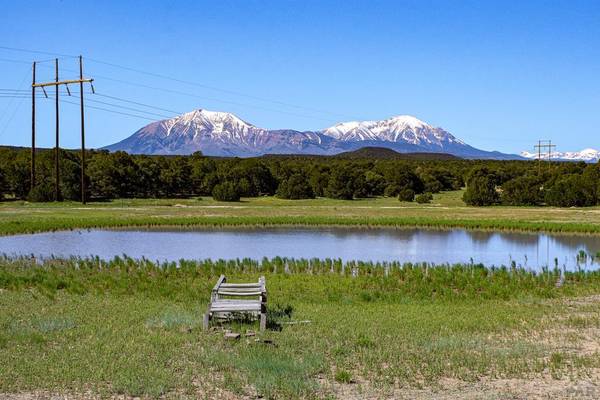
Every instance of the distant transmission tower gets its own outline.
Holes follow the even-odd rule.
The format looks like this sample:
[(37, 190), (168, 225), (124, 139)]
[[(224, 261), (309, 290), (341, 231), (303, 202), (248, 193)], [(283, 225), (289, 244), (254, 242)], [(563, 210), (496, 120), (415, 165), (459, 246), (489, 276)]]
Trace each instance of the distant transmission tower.
[(542, 172), (541, 171), (541, 163), (543, 151), (547, 151), (547, 159), (550, 163), (552, 159), (552, 150), (557, 147), (555, 146), (557, 145), (553, 145), (551, 140), (538, 140), (538, 144), (534, 146), (534, 149), (537, 149), (538, 155), (537, 159), (538, 161), (538, 173)]

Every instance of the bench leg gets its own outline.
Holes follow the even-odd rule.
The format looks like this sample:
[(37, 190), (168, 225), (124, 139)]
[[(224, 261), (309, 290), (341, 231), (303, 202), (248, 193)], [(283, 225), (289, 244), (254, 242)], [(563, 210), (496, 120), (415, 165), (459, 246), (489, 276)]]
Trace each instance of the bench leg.
[(266, 313), (261, 313), (260, 318), (260, 331), (264, 331), (266, 328)]
[(204, 315), (203, 313), (203, 328), (204, 330), (208, 330), (209, 326), (209, 314), (207, 311)]

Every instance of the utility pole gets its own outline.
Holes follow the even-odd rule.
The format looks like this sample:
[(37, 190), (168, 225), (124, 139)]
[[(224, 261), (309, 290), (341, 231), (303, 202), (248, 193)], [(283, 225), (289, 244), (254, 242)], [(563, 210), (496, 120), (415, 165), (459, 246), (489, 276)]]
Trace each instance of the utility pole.
[(538, 174), (542, 173), (541, 172), (542, 149), (547, 150), (547, 155), (549, 164), (551, 161), (552, 149), (557, 147), (555, 146), (557, 145), (553, 145), (551, 140), (538, 140), (538, 144), (533, 147), (538, 150)]
[(538, 144), (533, 147), (538, 149), (538, 156), (537, 158), (538, 162), (538, 175), (542, 174), (541, 173), (541, 155), (542, 141), (540, 140), (538, 140)]
[(552, 145), (552, 141), (550, 139), (548, 142), (547, 148), (548, 146), (548, 161), (551, 162), (552, 149), (557, 147), (555, 146), (557, 145)]
[(55, 86), (55, 120), (56, 124), (55, 139), (55, 152), (54, 156), (55, 160), (55, 199), (57, 202), (60, 198), (59, 140), (59, 91), (60, 85), (64, 85), (70, 96), (69, 84), (79, 84), (80, 88), (81, 133), (81, 156), (82, 160), (81, 171), (81, 187), (82, 201), (85, 205), (86, 200), (85, 195), (85, 149), (84, 106), (83, 83), (90, 83), (92, 91), (94, 94), (93, 79), (83, 79), (83, 67), (82, 56), (79, 56), (80, 72), (79, 79), (65, 80), (59, 80), (59, 74), (58, 59), (55, 59), (55, 80), (50, 82), (37, 83), (35, 75), (36, 69), (36, 62), (33, 63), (32, 100), (32, 132), (31, 185), (32, 191), (35, 186), (35, 114), (35, 89), (40, 87), (48, 98), (44, 87)]
[(31, 157), (31, 176), (30, 180), (31, 190), (35, 187), (35, 151), (36, 153), (35, 144), (35, 95), (36, 95), (35, 91), (36, 87), (36, 62), (33, 62), (32, 75), (32, 134)]
[(55, 79), (56, 83), (55, 88), (55, 119), (56, 123), (55, 128), (55, 166), (55, 201), (59, 202), (60, 198), (60, 174), (59, 167), (59, 86), (58, 84), (59, 80), (58, 57), (55, 61)]
[(80, 104), (81, 126), (81, 191), (81, 198), (82, 204), (86, 204), (86, 196), (85, 173), (85, 134), (84, 111), (84, 106), (83, 83), (83, 64), (82, 57), (80, 54), (79, 59), (80, 83), (79, 81), (80, 89)]

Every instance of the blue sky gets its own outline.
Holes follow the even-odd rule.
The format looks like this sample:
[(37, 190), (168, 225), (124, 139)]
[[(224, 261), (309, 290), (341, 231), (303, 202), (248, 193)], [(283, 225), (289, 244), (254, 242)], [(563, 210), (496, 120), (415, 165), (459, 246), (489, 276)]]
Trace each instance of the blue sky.
[[(322, 129), (340, 121), (384, 118), (408, 113), (449, 131), (470, 144), (483, 149), (510, 152), (530, 150), (537, 139), (552, 139), (560, 150), (579, 150), (585, 147), (600, 147), (600, 2), (596, 1), (289, 1), (94, 1), (4, 1), (0, 18), (0, 46), (84, 56), (86, 74), (94, 78), (97, 92), (179, 112), (200, 108), (233, 112), (246, 121), (265, 128)], [(87, 111), (87, 143), (95, 148), (127, 137), (150, 120), (91, 109)], [(0, 143), (27, 146), (30, 142), (30, 99), (0, 98)], [(0, 48), (0, 88), (27, 89), (30, 83), (31, 59), (52, 59), (52, 55), (21, 52)], [(61, 106), (62, 143), (67, 147), (78, 147), (78, 107), (66, 103)], [(37, 121), (41, 146), (52, 146), (54, 125), (52, 100), (39, 100)], [(97, 61), (116, 64), (193, 83), (184, 83), (118, 68)], [(52, 64), (46, 61), (38, 68), (39, 79), (53, 80)], [(167, 116), (174, 113), (126, 103), (119, 104)], [(60, 59), (62, 68), (76, 70), (76, 59)], [(61, 77), (70, 78), (76, 73), (65, 70)], [(97, 100), (114, 103), (110, 98), (88, 97)], [(110, 106), (91, 102), (87, 104), (114, 109)], [(160, 119), (159, 115), (142, 114), (146, 117)]]

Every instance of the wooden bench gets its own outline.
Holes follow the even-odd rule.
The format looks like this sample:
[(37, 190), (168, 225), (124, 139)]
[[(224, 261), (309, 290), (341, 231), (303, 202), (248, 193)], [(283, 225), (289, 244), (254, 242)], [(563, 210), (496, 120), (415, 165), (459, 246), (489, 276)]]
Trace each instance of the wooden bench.
[(212, 290), (211, 297), (207, 312), (203, 315), (203, 323), (204, 329), (208, 329), (210, 318), (226, 318), (230, 317), (232, 313), (245, 313), (256, 317), (260, 316), (260, 330), (264, 331), (266, 327), (266, 282), (264, 276), (260, 277), (257, 283), (226, 283), (226, 277), (222, 274)]

